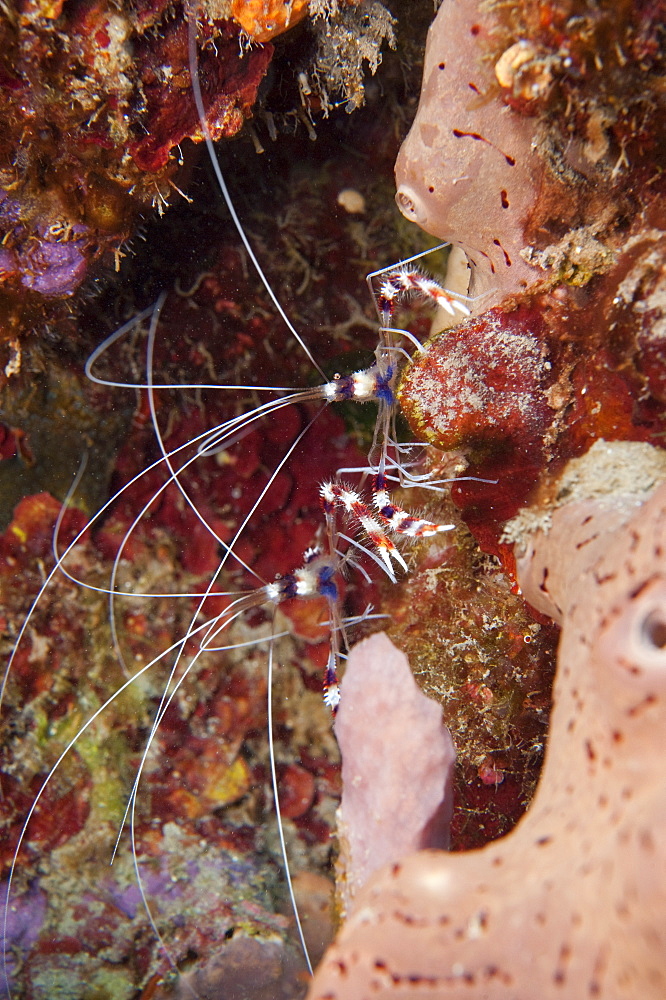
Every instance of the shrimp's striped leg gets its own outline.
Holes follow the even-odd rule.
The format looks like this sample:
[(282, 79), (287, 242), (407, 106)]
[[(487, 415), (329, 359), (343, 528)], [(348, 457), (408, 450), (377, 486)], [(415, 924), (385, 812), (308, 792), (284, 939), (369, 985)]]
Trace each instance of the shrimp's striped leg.
[(264, 588), (265, 600), (276, 605), (289, 598), (296, 597), (306, 598), (320, 596), (328, 601), (331, 629), (331, 639), (330, 650), (324, 677), (324, 702), (335, 715), (339, 702), (339, 692), (337, 678), (337, 669), (340, 657), (340, 636), (344, 631), (339, 609), (340, 592), (336, 577), (341, 568), (342, 559), (332, 551), (330, 555), (322, 554), (318, 546), (305, 551), (304, 565)]
[(331, 711), (334, 716), (337, 712), (340, 701), (340, 694), (337, 670), (338, 659), (332, 644), (325, 672), (323, 685), (324, 693), (324, 703)]
[(375, 479), (373, 494), (373, 504), (383, 524), (394, 532), (413, 538), (420, 538), (429, 537), (435, 534), (455, 529), (455, 524), (443, 524), (416, 517), (393, 503), (387, 488), (387, 480), (383, 474), (378, 474)]

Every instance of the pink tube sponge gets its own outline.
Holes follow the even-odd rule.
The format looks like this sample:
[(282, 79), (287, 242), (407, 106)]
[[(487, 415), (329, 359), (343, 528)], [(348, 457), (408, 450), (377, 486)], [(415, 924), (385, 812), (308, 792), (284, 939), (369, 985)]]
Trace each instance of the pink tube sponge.
[[(364, 997), (445, 1000), (535, 1000), (598, 998), (604, 1000), (662, 1000), (666, 993), (666, 805), (663, 755), (666, 701), (666, 483), (642, 501), (630, 488), (628, 496), (589, 496), (553, 512), (549, 527), (537, 531), (522, 566), (521, 582), (529, 600), (544, 592), (563, 623), (547, 757), (537, 793), (528, 814), (506, 838), (460, 856), (425, 850), (377, 873), (357, 895), (354, 911), (317, 972), (309, 1000), (360, 1000)], [(540, 573), (530, 573), (536, 559)]]
[(406, 658), (383, 632), (358, 643), (351, 652), (341, 687), (341, 705), (334, 725), (342, 755), (343, 796), (338, 813), (340, 887), (342, 908), (346, 913), (356, 892), (374, 870), (424, 847), (447, 847), (452, 809), (452, 774), (456, 756), (450, 733), (443, 723), (441, 707), (419, 691)]
[(475, 290), (494, 289), (493, 300), (484, 299), (484, 308), (502, 298), (501, 292), (518, 292), (539, 275), (518, 253), (526, 246), (525, 224), (536, 200), (545, 166), (535, 150), (536, 120), (518, 114), (502, 101), (489, 52), (497, 26), (494, 14), (475, 0), (445, 0), (429, 30), (421, 95), (416, 118), (396, 162), (397, 204), (405, 216), (433, 235), (463, 247), (473, 269)]

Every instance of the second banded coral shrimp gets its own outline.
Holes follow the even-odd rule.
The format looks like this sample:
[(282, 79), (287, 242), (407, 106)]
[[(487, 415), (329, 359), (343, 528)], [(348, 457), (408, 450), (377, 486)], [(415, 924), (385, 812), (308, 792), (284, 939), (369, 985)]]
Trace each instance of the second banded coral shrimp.
[[(28, 562), (20, 539), (29, 539), (32, 589), (47, 581), (13, 656), (6, 701), (23, 704), (23, 711), (5, 715), (8, 737), (3, 805), (9, 831), (5, 859), (13, 877), (5, 921), (7, 968), (13, 996), (207, 996), (264, 985), (272, 996), (295, 996), (300, 965), (281, 871), (279, 835), (270, 815), (270, 762), (265, 742), (269, 664), (281, 664), (275, 672), (275, 760), (287, 848), (313, 959), (325, 933), (314, 928), (327, 917), (324, 890), (336, 796), (335, 747), (319, 678), (341, 636), (342, 614), (355, 623), (372, 600), (363, 593), (386, 535), (384, 483), (378, 482), (379, 510), (369, 514), (372, 475), (397, 476), (410, 485), (422, 475), (389, 440), (390, 400), (386, 397), (374, 447), (360, 445), (340, 414), (327, 405), (309, 428), (326, 391), (285, 404), (285, 391), (260, 391), (262, 385), (304, 385), (309, 361), (298, 342), (274, 326), (268, 307), (249, 283), (242, 252), (225, 246), (209, 271), (180, 283), (158, 314), (151, 311), (96, 355), (91, 371), (104, 382), (122, 383), (140, 398), (130, 443), (116, 461), (117, 494), (85, 531), (74, 500), (59, 519), (60, 504), (34, 498), (16, 513), (4, 552), (5, 586), (10, 586), (10, 560)], [(334, 322), (312, 353), (321, 369), (332, 358), (342, 379), (316, 377), (320, 386), (343, 386), (353, 370), (348, 324)], [(364, 482), (335, 497), (327, 531), (317, 495), (322, 482), (346, 490), (337, 472), (344, 467), (368, 468)], [(380, 544), (370, 531), (355, 540), (368, 554), (344, 540), (337, 514), (349, 508), (352, 531), (369, 515), (378, 522)], [(396, 336), (383, 342), (377, 363), (395, 379), (403, 349)], [(346, 605), (327, 588), (339, 559), (350, 564)], [(369, 353), (361, 371), (371, 371), (378, 328), (361, 321), (352, 332), (365, 335)], [(132, 840), (122, 840), (111, 869), (108, 864), (131, 795)], [(52, 528), (56, 524), (59, 567), (48, 578)], [(299, 585), (322, 588), (319, 601), (289, 595)], [(24, 592), (5, 602), (19, 620)], [(323, 554), (303, 559), (303, 553), (318, 540)], [(155, 924), (151, 926), (140, 897), (142, 888)], [(139, 765), (142, 785), (131, 794)], [(404, 569), (389, 555), (395, 577)]]

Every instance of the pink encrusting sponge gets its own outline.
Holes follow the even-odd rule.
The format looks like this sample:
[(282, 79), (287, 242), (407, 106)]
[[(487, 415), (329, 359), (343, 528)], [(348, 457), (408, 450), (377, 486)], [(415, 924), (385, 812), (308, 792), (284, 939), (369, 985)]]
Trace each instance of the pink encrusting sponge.
[(343, 795), (338, 813), (339, 860), (338, 879), (341, 908), (346, 915), (352, 910), (355, 893), (376, 869), (425, 847), (447, 847), (453, 804), (452, 777), (456, 754), (450, 734), (443, 722), (441, 706), (418, 689), (406, 657), (383, 632), (357, 643), (350, 654), (341, 688), (341, 702), (334, 726), (342, 756)]

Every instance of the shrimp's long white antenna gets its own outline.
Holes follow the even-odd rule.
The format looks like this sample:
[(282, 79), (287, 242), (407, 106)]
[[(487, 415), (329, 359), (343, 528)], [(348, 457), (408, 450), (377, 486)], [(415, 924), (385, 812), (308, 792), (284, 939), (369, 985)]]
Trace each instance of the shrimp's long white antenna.
[[(186, 642), (191, 636), (203, 628), (207, 629), (205, 640), (210, 636), (211, 622), (207, 622), (202, 626), (195, 627), (195, 623), (207, 599), (212, 593), (215, 582), (220, 574), (228, 556), (233, 551), (233, 547), (277, 475), (292, 453), (322, 411), (321, 409), (299, 434), (278, 465), (229, 545), (225, 545), (226, 551), (205, 591), (200, 597), (199, 604), (192, 617), (190, 625), (186, 634), (182, 640), (179, 652), (173, 665), (166, 687), (167, 692), (178, 666), (179, 659)], [(165, 709), (163, 708), (166, 697), (165, 692), (155, 720), (159, 722)], [(162, 449), (164, 448), (157, 425), (154, 426)], [(215, 635), (232, 620), (229, 619), (212, 634)], [(179, 685), (189, 670), (189, 666), (177, 684)], [(223, 614), (213, 621), (219, 621)], [(174, 478), (178, 481), (174, 473)]]
[[(136, 846), (136, 832), (135, 813), (139, 785), (150, 748), (159, 725), (175, 696), (202, 653), (210, 649), (204, 636), (201, 647), (172, 687), (177, 661), (170, 674), (138, 767), (114, 849), (115, 856), (122, 831), (129, 814), (133, 861), (137, 883), (144, 907), (154, 932), (171, 965), (175, 965), (154, 918), (145, 890), (139, 864)], [(310, 976), (313, 971), (293, 887), (289, 864), (278, 792), (277, 772), (274, 745), (274, 727), (272, 701), (273, 679), (273, 647), (276, 639), (288, 634), (287, 632), (274, 633), (275, 618), (273, 614), (270, 639), (262, 638), (225, 647), (213, 647), (220, 650), (234, 649), (269, 641), (267, 669), (267, 726), (271, 780), (282, 857), (287, 885), (301, 946)], [(361, 615), (349, 620), (351, 624), (385, 616), (371, 614), (372, 609), (369, 605)], [(209, 632), (213, 623), (205, 622), (196, 629), (191, 628), (179, 641), (180, 651), (189, 637), (195, 632), (207, 628)], [(226, 627), (247, 608), (241, 607), (221, 625), (218, 631)], [(343, 629), (346, 622), (340, 620), (331, 624), (334, 630)], [(234, 605), (244, 602), (242, 596)], [(260, 595), (254, 595), (258, 604)], [(176, 647), (172, 646), (164, 655)], [(215, 620), (225, 616), (225, 612)]]
[[(113, 496), (67, 547), (62, 554), (58, 554), (57, 538), (61, 529), (65, 506), (61, 507), (54, 533), (54, 553), (57, 563), (49, 577), (57, 568), (72, 582), (92, 592), (120, 597), (136, 598), (138, 596), (149, 598), (198, 598), (202, 596), (201, 591), (191, 592), (184, 591), (170, 592), (145, 591), (140, 594), (133, 590), (124, 591), (116, 589), (112, 582), (106, 587), (93, 584), (74, 575), (64, 564), (65, 558), (95, 521), (122, 493), (136, 482), (141, 476), (157, 467), (164, 462), (163, 456), (140, 472)], [(119, 551), (114, 560), (114, 567), (111, 574), (111, 582), (116, 578), (120, 560), (126, 544), (134, 529), (150, 507), (168, 487), (174, 478), (170, 476), (156, 491), (145, 504), (126, 532), (119, 546)], [(234, 557), (245, 570), (256, 578), (262, 585), (266, 582), (239, 557), (234, 553)], [(176, 476), (180, 474), (201, 456), (197, 453), (176, 470)], [(207, 590), (206, 596), (227, 596), (235, 592)], [(168, 453), (170, 458), (195, 442), (191, 441)], [(225, 544), (208, 524), (204, 522), (215, 540)], [(70, 496), (66, 502), (70, 502), (73, 489), (70, 487)], [(42, 590), (32, 602), (36, 604)]]
[[(16, 865), (20, 851), (25, 839), (30, 822), (45, 791), (61, 763), (80, 738), (113, 701), (117, 699), (130, 685), (149, 670), (154, 664), (174, 650), (178, 649), (185, 640), (181, 638), (130, 677), (93, 713), (72, 738), (61, 753), (42, 784), (34, 799), (22, 826), (12, 858), (7, 882), (2, 925), (3, 957), (3, 971), (8, 999), (12, 998), (7, 960), (7, 936), (9, 919), (11, 892)], [(42, 588), (46, 586), (57, 569), (57, 565), (49, 575)], [(199, 628), (204, 628), (206, 623)]]
[(89, 455), (87, 449), (83, 454), (71, 485), (70, 485), (60, 508), (53, 531), (52, 542), (52, 549), (56, 566), (60, 564), (60, 558), (58, 554), (58, 540), (63, 520), (75, 493), (79, 486), (86, 469)]
[[(217, 578), (227, 559), (231, 555), (238, 559), (233, 550), (236, 543), (281, 470), (310, 428), (323, 411), (322, 406), (296, 437), (278, 464), (248, 513), (239, 527), (230, 543), (220, 540), (225, 551), (211, 584)], [(173, 468), (166, 450), (157, 419), (157, 413), (151, 384), (156, 318), (154, 314), (151, 324), (147, 348), (147, 361), (148, 391), (152, 422), (156, 437), (165, 462), (173, 479), (186, 501), (205, 526), (212, 531), (192, 500), (180, 482), (178, 474)], [(161, 295), (157, 305), (157, 315), (165, 297)]]
[(190, 8), (187, 13), (188, 25), (189, 65), (192, 89), (202, 131), (213, 169), (228, 210), (246, 251), (275, 307), (287, 327), (319, 374), (325, 379), (325, 374), (288, 317), (271, 286), (258, 260), (237, 213), (229, 192), (218, 160), (210, 131), (208, 127), (198, 71), (198, 60), (196, 39), (197, 31), (196, 15)]
[[(208, 454), (207, 449), (200, 449), (177, 469), (173, 470), (170, 461), (177, 454), (198, 441), (203, 442), (222, 431), (226, 424), (204, 432), (170, 452), (165, 453), (149, 466), (138, 473), (127, 483), (97, 512), (92, 521), (83, 528), (60, 556), (57, 551), (57, 539), (66, 507), (78, 484), (76, 480), (71, 488), (58, 516), (54, 533), (55, 544), (54, 553), (57, 564), (52, 572), (59, 567), (64, 575), (74, 583), (91, 591), (110, 595), (137, 598), (136, 591), (118, 591), (111, 581), (109, 587), (98, 586), (74, 576), (64, 565), (65, 558), (90, 527), (117, 498), (144, 475), (164, 463), (168, 465), (171, 475), (153, 494), (136, 516), (124, 536), (114, 561), (111, 580), (115, 580), (123, 550), (134, 529), (151, 506), (173, 481), (201, 456)], [(184, 592), (170, 593), (153, 591), (140, 595), (147, 597), (202, 597), (201, 592)], [(238, 555), (232, 553), (238, 563), (262, 584), (266, 582), (246, 563)], [(226, 544), (199, 513), (199, 518), (214, 538), (223, 548)], [(206, 596), (228, 596), (228, 591), (214, 591), (209, 588), (206, 592)], [(33, 603), (37, 604), (41, 590)], [(80, 479), (82, 469), (76, 474)], [(47, 581), (51, 579), (51, 572)]]
[[(180, 652), (191, 636), (209, 627), (210, 622), (205, 622), (196, 627), (190, 626), (186, 634), (160, 653), (129, 678), (108, 698), (104, 701), (78, 730), (62, 751), (40, 787), (25, 818), (12, 858), (7, 882), (2, 925), (3, 957), (3, 968), (7, 997), (11, 1000), (12, 994), (9, 978), (7, 940), (12, 885), (16, 864), (32, 818), (44, 793), (62, 762), (87, 730), (117, 698), (152, 667), (172, 652)], [(202, 648), (190, 662), (167, 699), (164, 695), (137, 773), (120, 829), (121, 833), (129, 810), (132, 805), (132, 847), (139, 888), (150, 923), (166, 955), (173, 964), (171, 957), (149, 908), (138, 868), (134, 831), (134, 804), (141, 774), (156, 727), (181, 684), (204, 649)], [(234, 644), (228, 648), (237, 648), (266, 642), (266, 637), (244, 643)], [(115, 855), (118, 843), (117, 839), (111, 860)], [(168, 683), (173, 676), (173, 669)]]
[[(236, 648), (266, 642), (266, 637), (230, 646), (212, 647), (209, 643), (210, 639), (226, 628), (248, 608), (267, 602), (268, 598), (265, 590), (242, 595), (214, 619), (194, 628), (195, 615), (187, 632), (179, 641), (179, 650), (164, 688), (162, 697), (151, 726), (151, 730), (142, 753), (113, 852), (115, 856), (123, 829), (129, 815), (133, 861), (137, 883), (144, 907), (152, 927), (160, 944), (172, 965), (173, 961), (156, 924), (144, 887), (139, 865), (136, 847), (136, 834), (135, 813), (139, 786), (149, 752), (159, 726), (173, 699), (203, 652)], [(304, 935), (292, 882), (280, 808), (274, 747), (274, 732), (272, 702), (273, 674), (273, 648), (275, 639), (288, 633), (274, 633), (275, 617), (273, 613), (269, 643), (267, 675), (267, 726), (272, 789), (285, 875), (301, 946), (310, 975), (313, 971)], [(182, 651), (190, 635), (206, 630), (199, 649), (172, 686)], [(361, 619), (369, 617), (367, 608)], [(336, 628), (343, 628), (342, 622), (338, 622)]]
[[(133, 826), (134, 807), (138, 794), (138, 790), (150, 749), (160, 724), (178, 691), (194, 667), (199, 657), (209, 649), (204, 645), (208, 632), (224, 613), (212, 622), (207, 621), (195, 627), (193, 619), (186, 632), (174, 646), (160, 655), (166, 655), (169, 651), (177, 650), (176, 658), (163, 687), (161, 698), (150, 729), (132, 785), (122, 820), (119, 826), (115, 844), (112, 855), (111, 864), (115, 858), (123, 831), (129, 814)], [(199, 650), (191, 659), (174, 683), (181, 655), (187, 641), (194, 635), (207, 629)], [(228, 646), (215, 647), (215, 651), (221, 651), (259, 644), (266, 640), (262, 638)], [(247, 608), (243, 607), (234, 614), (227, 618), (218, 631), (229, 626)], [(139, 884), (145, 908), (153, 924), (150, 908), (143, 891), (141, 879), (139, 875)], [(261, 602), (257, 596), (255, 606)], [(256, 592), (244, 596), (256, 596)], [(134, 848), (134, 836), (132, 842)]]
[(268, 652), (267, 677), (267, 732), (272, 789), (279, 837), (285, 875), (292, 908), (302, 949), (310, 976), (314, 974), (304, 934), (293, 887), (284, 833), (282, 816), (279, 798), (274, 743), (274, 732), (272, 698), (273, 682), (273, 643), (271, 641)]
[[(66, 570), (63, 564), (65, 559), (81, 540), (95, 522), (99, 520), (110, 508), (117, 498), (128, 490), (147, 473), (157, 468), (166, 460), (161, 456), (150, 465), (134, 475), (120, 490), (107, 500), (94, 516), (78, 533), (61, 554), (43, 581), (21, 626), (7, 661), (0, 686), (0, 708), (3, 701), (10, 672), (17, 652), (29, 627), (34, 612), (47, 588), (58, 571), (63, 572), (69, 579), (93, 591), (109, 593), (109, 589), (99, 587), (79, 580)], [(170, 459), (191, 445), (208, 437), (212, 433), (208, 430), (168, 453)], [(253, 572), (234, 552), (234, 558), (251, 573)], [(213, 588), (214, 581), (211, 582), (205, 596), (210, 596), (214, 593)], [(136, 597), (134, 593), (129, 592), (118, 596)], [(156, 495), (168, 486), (169, 479)], [(200, 593), (189, 596), (202, 597)], [(153, 502), (153, 497), (145, 509)], [(283, 461), (289, 457), (290, 451)], [(299, 442), (295, 441), (293, 448)], [(256, 509), (256, 504), (252, 512)]]
[[(428, 255), (447, 248), (451, 245), (449, 242), (444, 242), (436, 246), (417, 253), (408, 258), (401, 260), (399, 266), (406, 266), (411, 263)], [(396, 265), (392, 264), (371, 272), (366, 276), (366, 280), (370, 288), (371, 294), (373, 293), (372, 283), (372, 279), (381, 275), (387, 272), (395, 269)]]
[[(201, 597), (186, 634), (181, 638), (176, 657), (169, 674), (161, 701), (158, 707), (130, 795), (126, 810), (116, 843), (116, 847), (129, 810), (132, 848), (136, 876), (145, 909), (158, 939), (167, 955), (168, 951), (156, 925), (145, 892), (138, 864), (135, 835), (135, 812), (138, 789), (146, 758), (158, 727), (176, 692), (190, 672), (201, 653), (210, 648), (211, 641), (250, 605), (261, 601), (259, 595), (248, 594), (239, 598), (220, 616), (195, 629), (194, 624), (228, 557), (233, 551), (235, 544), (280, 471), (316, 419), (323, 411), (323, 406), (300, 432), (278, 464), (230, 543), (223, 543), (225, 552), (216, 571), (205, 592)], [(158, 318), (164, 299), (161, 295), (152, 315), (147, 346), (147, 387), (153, 427), (164, 461), (170, 472), (170, 481), (174, 481), (185, 499), (199, 517), (202, 517), (178, 478), (183, 469), (174, 470), (164, 443), (158, 423), (152, 384), (154, 345)], [(290, 877), (277, 796), (277, 784), (274, 776), (275, 801), (288, 885), (303, 950), (310, 974), (312, 967), (303, 936)], [(195, 655), (172, 686), (187, 640), (203, 627), (205, 632), (199, 652)], [(272, 678), (272, 642), (268, 652)], [(269, 744), (272, 752), (272, 718)], [(230, 617), (229, 612), (235, 605), (236, 609)]]
[[(245, 527), (282, 468), (311, 426), (323, 410), (322, 407), (295, 439), (277, 466), (248, 514), (238, 529), (231, 543), (224, 543), (225, 553), (194, 614), (190, 626), (178, 645), (176, 658), (169, 675), (133, 785), (119, 836), (129, 811), (133, 857), (138, 884), (145, 908), (156, 935), (168, 956), (168, 952), (153, 918), (141, 878), (136, 851), (135, 828), (135, 811), (138, 789), (145, 761), (159, 724), (176, 692), (190, 672), (201, 653), (210, 648), (210, 642), (238, 616), (246, 609), (247, 601), (259, 603), (259, 596), (247, 595), (232, 603), (238, 607), (229, 618), (229, 609), (216, 619), (195, 629), (194, 623), (225, 563)], [(182, 469), (174, 470), (164, 443), (158, 423), (152, 381), (154, 343), (159, 312), (165, 299), (161, 296), (152, 314), (147, 346), (147, 385), (153, 428), (162, 454), (162, 458), (170, 472), (170, 480), (175, 482), (185, 499), (200, 517), (199, 513), (179, 480)], [(202, 628), (206, 629), (200, 650), (192, 659), (172, 686), (187, 639)], [(289, 873), (280, 817), (279, 826), (289, 890), (304, 953), (310, 974), (312, 969), (302, 933)], [(272, 672), (272, 642), (269, 653)], [(276, 796), (276, 808), (279, 817), (279, 803)], [(274, 777), (274, 788), (277, 795), (277, 785)], [(271, 749), (272, 753), (272, 724), (271, 720)]]
[[(124, 666), (124, 659), (120, 645), (117, 631), (114, 598), (115, 583), (123, 550), (135, 527), (158, 495), (173, 481), (186, 501), (200, 521), (225, 550), (225, 559), (231, 553), (247, 571), (259, 579), (259, 575), (241, 559), (233, 553), (233, 547), (229, 547), (218, 535), (208, 523), (194, 503), (178, 478), (185, 468), (198, 458), (198, 452), (176, 471), (171, 461), (171, 456), (167, 451), (158, 426), (154, 396), (152, 390), (152, 381), (154, 342), (160, 312), (166, 298), (166, 293), (161, 293), (153, 309), (147, 343), (147, 368), (148, 394), (152, 423), (163, 458), (169, 472), (169, 478), (139, 513), (126, 532), (114, 561), (110, 581), (109, 610), (110, 626), (115, 650), (120, 662)], [(212, 590), (213, 585), (219, 574), (219, 568), (214, 577), (206, 588), (205, 594), (200, 596), (199, 611)], [(178, 656), (172, 670), (176, 671)]]
[[(84, 370), (89, 380), (104, 387), (143, 389), (147, 388), (147, 384), (138, 382), (124, 382), (103, 378), (93, 372), (94, 365), (107, 350), (133, 328), (146, 319), (154, 312), (155, 305), (148, 307), (128, 321), (103, 340), (87, 359)], [(203, 389), (246, 390), (251, 387), (252, 391), (263, 392), (294, 392), (302, 391), (298, 387), (270, 386), (248, 386), (244, 384), (196, 383), (170, 383), (159, 384), (152, 382), (152, 389)]]
[[(75, 547), (89, 529), (94, 521), (100, 518), (110, 507), (121, 493), (128, 489), (147, 472), (162, 464), (163, 458), (159, 458), (146, 469), (137, 474), (117, 493), (106, 502), (95, 515), (92, 521), (85, 525), (67, 547), (56, 563), (48, 573), (32, 603), (30, 610), (24, 619), (6, 665), (0, 689), (0, 707), (1, 707), (8, 679), (15, 656), (30, 623), (33, 613), (45, 591), (66, 557)], [(91, 589), (97, 590), (99, 588), (91, 587)]]

